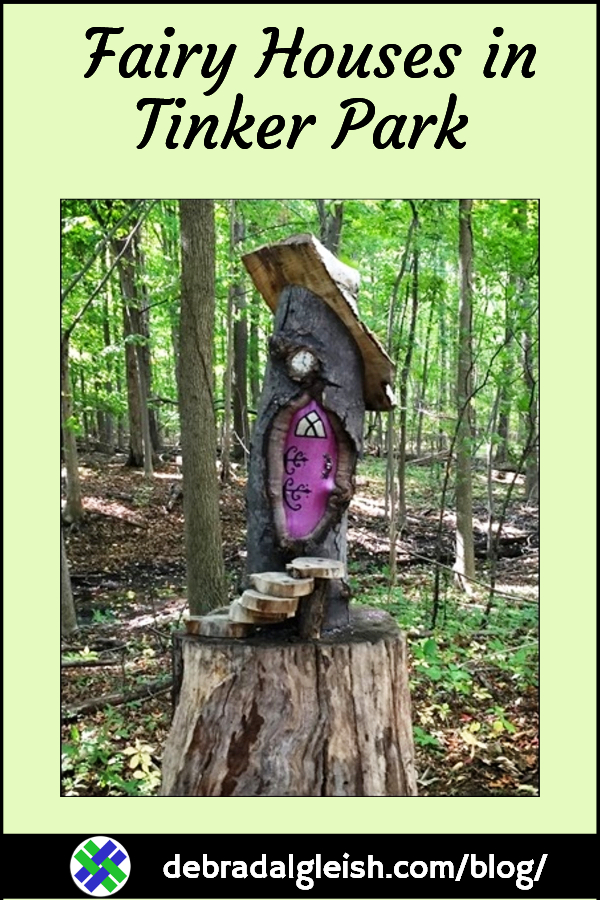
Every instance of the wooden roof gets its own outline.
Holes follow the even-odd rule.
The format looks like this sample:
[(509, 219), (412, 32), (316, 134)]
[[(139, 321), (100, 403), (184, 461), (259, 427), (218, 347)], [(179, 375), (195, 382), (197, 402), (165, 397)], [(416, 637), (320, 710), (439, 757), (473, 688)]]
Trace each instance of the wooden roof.
[(360, 280), (359, 272), (341, 262), (311, 234), (294, 235), (280, 243), (265, 245), (241, 258), (257, 289), (272, 310), (276, 310), (281, 291), (288, 285), (300, 285), (321, 297), (343, 322), (354, 338), (363, 358), (365, 375), (365, 404), (367, 409), (378, 410), (389, 410), (394, 404), (392, 386), (394, 365), (376, 336), (360, 319), (356, 302), (356, 296)]

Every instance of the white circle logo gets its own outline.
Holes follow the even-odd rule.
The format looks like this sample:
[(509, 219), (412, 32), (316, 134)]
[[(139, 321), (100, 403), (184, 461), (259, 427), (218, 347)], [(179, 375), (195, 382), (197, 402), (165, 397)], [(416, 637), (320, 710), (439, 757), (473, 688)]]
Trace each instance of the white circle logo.
[(71, 857), (70, 870), (73, 879), (82, 892), (97, 897), (104, 897), (115, 894), (126, 882), (129, 876), (131, 868), (131, 861), (124, 847), (114, 839), (103, 836), (96, 836), (87, 839), (77, 847)]

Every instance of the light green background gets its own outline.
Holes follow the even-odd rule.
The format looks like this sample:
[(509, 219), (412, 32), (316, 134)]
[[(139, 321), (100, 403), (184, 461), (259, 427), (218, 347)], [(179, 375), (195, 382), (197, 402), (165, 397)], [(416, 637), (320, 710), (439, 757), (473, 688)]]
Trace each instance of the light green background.
[[(594, 521), (595, 143), (595, 10), (593, 5), (465, 5), (308, 6), (10, 5), (5, 6), (5, 377), (6, 578), (5, 627), (5, 829), (10, 832), (405, 832), (573, 832), (594, 830)], [(58, 743), (59, 665), (58, 428), (59, 406), (59, 198), (64, 197), (537, 197), (541, 198), (542, 472), (542, 785), (541, 798), (346, 799), (85, 799), (59, 798)], [(268, 42), (261, 29), (274, 24), (288, 45), (298, 24), (305, 28), (303, 48), (328, 41), (340, 57), (343, 43), (401, 44), (405, 51), (417, 43), (459, 43), (464, 50), (451, 79), (408, 79), (401, 69), (389, 79), (338, 79), (334, 71), (319, 80), (283, 79), (281, 60), (261, 80), (254, 79)], [(144, 151), (136, 150), (147, 120), (134, 106), (143, 96), (186, 97), (184, 113), (217, 114), (227, 122), (237, 90), (244, 94), (244, 110), (258, 117), (315, 113), (318, 121), (303, 134), (295, 150), (166, 149), (158, 134)], [(120, 53), (132, 43), (161, 42), (166, 25), (177, 29), (172, 42), (238, 44), (232, 68), (218, 92), (206, 99), (200, 58), (191, 61), (180, 79), (120, 79), (116, 59), (105, 59), (92, 79), (84, 79), (93, 45), (83, 34), (97, 25), (125, 26), (125, 33), (110, 43)], [(374, 150), (370, 129), (351, 135), (339, 151), (329, 149), (343, 116), (338, 103), (352, 96), (370, 97), (380, 115), (444, 114), (450, 90), (458, 95), (457, 112), (469, 115), (464, 150), (436, 149), (426, 131), (416, 150)], [(494, 26), (506, 30), (499, 43), (536, 44), (535, 77), (486, 80), (481, 73)]]

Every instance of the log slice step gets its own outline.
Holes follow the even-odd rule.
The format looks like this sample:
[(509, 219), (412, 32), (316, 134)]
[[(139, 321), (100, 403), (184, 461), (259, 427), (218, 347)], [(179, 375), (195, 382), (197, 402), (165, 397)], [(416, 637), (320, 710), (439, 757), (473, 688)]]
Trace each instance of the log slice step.
[(275, 624), (288, 618), (288, 611), (283, 611), (276, 613), (265, 613), (243, 605), (240, 598), (236, 598), (231, 604), (229, 611), (229, 619), (233, 622), (260, 626), (264, 625)]
[(251, 589), (244, 591), (240, 599), (242, 607), (254, 611), (273, 616), (282, 616), (286, 617), (295, 615), (298, 604), (298, 597), (282, 598), (276, 597)]
[(345, 565), (342, 561), (317, 557), (297, 557), (285, 567), (291, 572), (294, 577), (302, 578), (337, 579), (341, 579), (345, 577)]
[(265, 572), (251, 574), (250, 579), (258, 592), (275, 597), (282, 598), (290, 598), (304, 596), (310, 594), (314, 588), (314, 580), (311, 578), (295, 578), (284, 572)]
[(248, 636), (252, 631), (252, 625), (243, 623), (230, 621), (229, 616), (229, 608), (217, 611), (204, 616), (190, 616), (184, 620), (186, 629), (189, 634), (197, 635), (207, 637), (236, 638), (242, 638)]

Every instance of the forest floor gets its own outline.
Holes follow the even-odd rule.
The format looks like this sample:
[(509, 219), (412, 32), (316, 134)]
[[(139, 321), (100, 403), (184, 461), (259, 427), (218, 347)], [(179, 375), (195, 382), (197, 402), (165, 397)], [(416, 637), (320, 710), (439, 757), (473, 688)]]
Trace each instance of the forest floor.
[[(383, 461), (368, 457), (360, 463), (356, 493), (349, 510), (348, 559), (353, 601), (388, 609), (407, 633), (411, 652), (411, 685), (419, 796), (536, 796), (538, 792), (538, 509), (525, 503), (518, 477), (508, 507), (496, 577), (496, 594), (487, 617), (489, 571), (485, 558), (477, 559), (477, 583), (471, 597), (454, 589), (451, 570), (454, 520), (451, 495), (443, 522), (442, 563), (436, 624), (432, 628), (435, 566), (429, 561), (435, 557), (442, 465), (408, 466), (408, 521), (397, 543), (397, 585), (389, 588), (389, 539), (384, 507), (385, 480)], [(171, 632), (180, 629), (186, 606), (182, 501), (167, 509), (180, 474), (175, 464), (162, 465), (149, 484), (141, 472), (124, 467), (124, 457), (82, 453), (80, 470), (86, 515), (81, 524), (64, 532), (80, 629), (62, 646), (62, 793), (69, 796), (154, 796), (159, 789), (161, 754), (170, 724)], [(240, 468), (221, 490), (223, 545), (231, 599), (236, 595), (245, 559), (245, 478)], [(486, 473), (474, 470), (474, 512), (478, 555), (485, 557)], [(497, 472), (493, 481), (495, 506), (500, 510), (513, 474)]]

